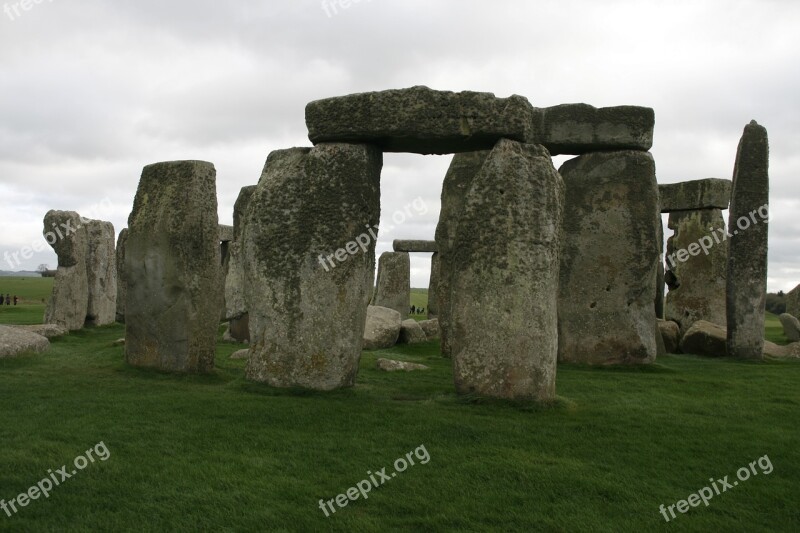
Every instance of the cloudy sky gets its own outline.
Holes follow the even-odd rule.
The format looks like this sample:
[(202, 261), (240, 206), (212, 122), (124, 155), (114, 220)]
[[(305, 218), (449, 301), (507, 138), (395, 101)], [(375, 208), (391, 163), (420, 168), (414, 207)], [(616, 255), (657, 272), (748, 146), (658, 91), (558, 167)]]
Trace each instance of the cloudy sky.
[[(744, 125), (753, 118), (769, 129), (771, 149), (770, 290), (788, 290), (800, 282), (800, 188), (794, 183), (800, 173), (800, 3), (792, 0), (636, 2), (627, 0), (583, 1), (366, 0), (193, 1), (25, 0), (7, 1), (0, 22), (0, 270), (35, 269), (40, 263), (57, 264), (49, 248), (18, 264), (4, 256), (41, 240), (42, 218), (49, 208), (76, 210), (84, 215), (112, 221), (117, 231), (125, 227), (142, 167), (152, 162), (198, 158), (216, 164), (220, 223), (232, 223), (232, 205), (241, 187), (256, 183), (269, 151), (308, 144), (303, 108), (308, 101), (348, 93), (423, 85), (442, 90), (474, 90), (526, 96), (535, 107), (582, 101), (597, 106), (628, 104), (653, 107), (657, 115), (653, 153), (660, 184), (709, 177), (731, 178), (737, 144)], [(389, 249), (394, 238), (433, 238), (438, 215), (441, 183), (451, 157), (387, 154), (382, 179), (382, 227), (390, 226), (392, 214), (421, 197), (428, 208), (379, 238), (378, 253)], [(412, 286), (427, 287), (429, 256), (412, 256)]]

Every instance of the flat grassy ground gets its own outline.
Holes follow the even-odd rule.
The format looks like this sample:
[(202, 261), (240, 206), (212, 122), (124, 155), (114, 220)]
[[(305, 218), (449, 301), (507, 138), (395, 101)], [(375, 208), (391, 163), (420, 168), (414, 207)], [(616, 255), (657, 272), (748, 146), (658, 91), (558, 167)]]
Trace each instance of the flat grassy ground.
[[(0, 280), (0, 293), (4, 296), (9, 293), (12, 298), (12, 306), (3, 304), (0, 308), (0, 324), (38, 324), (42, 323), (47, 300), (52, 292), (54, 278), (2, 276)], [(13, 298), (14, 294), (20, 298), (17, 306), (13, 306)]]
[[(659, 358), (658, 363), (643, 369), (608, 369), (561, 365), (558, 370), (559, 404), (550, 408), (527, 408), (494, 402), (469, 402), (454, 395), (450, 362), (439, 357), (437, 343), (364, 353), (356, 388), (324, 394), (283, 391), (244, 381), (244, 362), (228, 359), (241, 345), (218, 343), (216, 372), (209, 376), (178, 376), (128, 368), (113, 341), (125, 334), (121, 325), (79, 331), (56, 341), (45, 355), (0, 360), (0, 499), (10, 500), (65, 464), (71, 472), (74, 458), (102, 441), (110, 454), (105, 462), (98, 460), (9, 517), (0, 510), (0, 531), (719, 531), (800, 531), (800, 511), (796, 503), (800, 466), (800, 386), (800, 361), (755, 363), (675, 355)], [(735, 480), (738, 469), (765, 456), (774, 469), (768, 475), (756, 464), (758, 474), (667, 523), (659, 512), (659, 504), (671, 505), (710, 484), (709, 478)], [(418, 449), (417, 463), (327, 519), (318, 506), (319, 499), (332, 499), (384, 467), (391, 476), (394, 460)], [(377, 357), (391, 357), (430, 365), (427, 372), (386, 374), (374, 369)]]
[(789, 340), (784, 336), (783, 328), (777, 315), (766, 311), (765, 322), (765, 339), (780, 345), (784, 345), (789, 343)]

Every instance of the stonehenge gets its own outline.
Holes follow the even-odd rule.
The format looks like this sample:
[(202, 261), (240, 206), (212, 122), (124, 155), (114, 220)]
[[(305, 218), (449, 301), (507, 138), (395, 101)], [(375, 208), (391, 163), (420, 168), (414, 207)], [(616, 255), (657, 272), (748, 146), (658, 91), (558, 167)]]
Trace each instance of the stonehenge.
[(393, 248), (395, 252), (421, 252), (434, 253), (438, 252), (436, 241), (416, 240), (393, 240)]
[(109, 222), (94, 220), (88, 220), (85, 225), (87, 233), (87, 264), (88, 298), (86, 324), (98, 326), (112, 324), (116, 319), (117, 277), (115, 242), (115, 233), (113, 225)]
[(174, 372), (203, 373), (213, 370), (220, 311), (222, 303), (222, 277), (216, 191), (216, 171), (211, 163), (200, 161), (172, 161), (144, 166), (129, 219), (125, 255), (125, 274), (127, 284), (125, 314), (125, 359), (130, 365)]
[(765, 217), (768, 213), (769, 195), (769, 150), (767, 130), (752, 120), (745, 128), (738, 147), (734, 168), (729, 217), (729, 257), (727, 272), (727, 353), (733, 357), (751, 359), (763, 359), (765, 306), (767, 279), (768, 224)]
[(436, 241), (420, 240), (396, 240), (393, 241), (393, 248), (395, 252), (399, 252), (412, 253), (416, 252), (421, 253), (431, 253), (431, 270), (428, 289), (428, 299), (426, 309), (427, 315), (429, 319), (436, 318), (438, 311), (438, 304), (436, 299), (438, 288), (440, 267), (439, 266), (438, 248)]
[(671, 213), (677, 211), (690, 211), (706, 209), (727, 209), (730, 202), (732, 184), (730, 180), (714, 178), (694, 180), (676, 183), (659, 185), (660, 204), (662, 213)]
[(372, 299), (372, 305), (393, 309), (399, 312), (403, 320), (408, 319), (410, 304), (410, 261), (409, 254), (405, 252), (385, 252), (379, 257), (378, 267), (377, 282), (374, 295)]
[(244, 274), (240, 241), (242, 232), (242, 221), (256, 185), (242, 187), (234, 205), (233, 218), (233, 229), (232, 240), (229, 245), (228, 252), (229, 256), (225, 281), (225, 314), (224, 319), (229, 321), (230, 327), (229, 331), (232, 338), (240, 342), (249, 342), (249, 318), (245, 301)]
[(124, 323), (126, 294), (127, 284), (124, 267), (125, 263), (125, 250), (127, 239), (128, 229), (124, 228), (120, 233), (117, 240), (116, 251), (117, 285), (116, 317), (116, 321), (120, 323)]

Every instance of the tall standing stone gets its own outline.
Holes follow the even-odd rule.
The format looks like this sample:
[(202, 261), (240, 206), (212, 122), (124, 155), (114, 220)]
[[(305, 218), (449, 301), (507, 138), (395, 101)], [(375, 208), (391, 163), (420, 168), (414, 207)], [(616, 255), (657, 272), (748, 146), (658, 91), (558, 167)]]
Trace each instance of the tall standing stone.
[(368, 304), (373, 291), (375, 239), (370, 239), (366, 251), (355, 245), (354, 239), (379, 223), (382, 153), (376, 146), (322, 143), (312, 149), (297, 148), (272, 152), (246, 212), (241, 242), (246, 285), (246, 304), (249, 314), (251, 354), (246, 369), (246, 378), (276, 386), (328, 390), (354, 385), (361, 353)]
[(87, 234), (87, 267), (88, 297), (86, 323), (90, 325), (99, 326), (111, 324), (116, 320), (117, 276), (115, 242), (115, 231), (112, 223), (104, 221), (83, 219)]
[(46, 308), (44, 322), (50, 324), (58, 324), (72, 331), (81, 329), (84, 325), (87, 313), (89, 288), (87, 274), (87, 261), (88, 237), (86, 229), (82, 224), (80, 215), (73, 211), (61, 211), (51, 210), (44, 217), (43, 235), (58, 256), (58, 265), (53, 287), (53, 291)]
[(796, 317), (800, 317), (800, 285), (797, 285), (796, 287), (787, 293), (785, 297), (786, 307), (785, 312), (790, 314)]
[(763, 359), (764, 329), (767, 271), (768, 225), (763, 215), (768, 215), (769, 189), (769, 150), (767, 130), (752, 120), (745, 128), (738, 147), (734, 171), (729, 217), (729, 256), (727, 282), (727, 352), (729, 356), (750, 359)]
[(670, 213), (668, 225), (675, 232), (667, 241), (666, 263), (679, 285), (668, 292), (665, 302), (665, 319), (679, 323), (681, 335), (685, 334), (695, 321), (702, 320), (721, 325), (725, 324), (727, 262), (728, 256), (727, 244), (720, 235), (720, 230), (724, 230), (725, 226), (721, 211), (717, 209), (704, 209), (691, 211), (677, 211)]
[(528, 145), (504, 139), (497, 143), (476, 173), (466, 194), (452, 241), (452, 264), (459, 266), (451, 271), (451, 342), (455, 385), (458, 392), (507, 399), (548, 401), (555, 397), (557, 346), (557, 308), (560, 232), (563, 212), (564, 186), (546, 149), (538, 145)]
[(654, 162), (650, 153), (638, 151), (592, 152), (568, 161), (559, 169), (566, 186), (565, 213), (560, 277), (559, 318), (559, 361), (595, 364), (620, 363), (624, 364), (651, 363), (656, 357), (656, 322), (654, 300), (657, 265), (661, 246), (658, 242), (659, 204)]
[(117, 286), (116, 313), (116, 321), (124, 324), (126, 294), (127, 288), (127, 278), (125, 274), (125, 251), (128, 233), (128, 229), (124, 228), (120, 233), (117, 240), (116, 249)]
[(242, 228), (245, 213), (251, 198), (256, 189), (256, 185), (242, 187), (234, 205), (233, 218), (233, 240), (230, 244), (228, 270), (225, 280), (225, 302), (226, 306), (225, 319), (230, 321), (230, 333), (233, 338), (241, 342), (249, 340), (249, 319), (245, 299), (246, 290), (242, 260), (241, 243)]
[(489, 155), (490, 151), (480, 151), (455, 154), (444, 179), (441, 197), (441, 208), (435, 238), (439, 254), (439, 281), (436, 298), (439, 309), (439, 321), (441, 336), (441, 352), (444, 357), (451, 357), (452, 350), (451, 343), (451, 279), (454, 272), (458, 267), (454, 258), (454, 241), (460, 217), (464, 206), (466, 195), (476, 175), (480, 170)]
[(659, 217), (657, 242), (660, 251), (659, 254), (659, 261), (657, 266), (656, 281), (656, 293), (654, 301), (655, 307), (655, 311), (657, 319), (663, 319), (665, 311), (665, 279), (664, 256), (664, 248), (663, 241), (664, 239), (663, 224)]
[(393, 309), (399, 312), (402, 320), (408, 319), (410, 308), (410, 258), (408, 252), (384, 252), (379, 259), (378, 265), (377, 284), (371, 305)]
[(221, 283), (221, 265), (214, 165), (201, 161), (176, 161), (149, 165), (144, 167), (129, 220), (125, 264), (127, 283), (125, 356), (131, 365), (181, 372), (207, 372), (213, 369), (220, 306), (222, 302)]
[(427, 317), (430, 319), (437, 317), (439, 313), (438, 299), (438, 291), (440, 276), (440, 266), (439, 253), (434, 251), (431, 258), (431, 272), (429, 280), (427, 310)]

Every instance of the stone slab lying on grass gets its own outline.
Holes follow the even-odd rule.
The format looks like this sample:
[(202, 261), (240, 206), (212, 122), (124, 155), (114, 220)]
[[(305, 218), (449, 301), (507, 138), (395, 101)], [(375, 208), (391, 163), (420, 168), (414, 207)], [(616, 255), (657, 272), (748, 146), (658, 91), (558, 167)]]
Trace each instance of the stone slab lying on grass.
[(419, 323), (413, 319), (407, 319), (402, 322), (398, 342), (402, 344), (416, 344), (428, 341), (426, 335)]
[(425, 365), (405, 362), (382, 358), (377, 360), (376, 366), (379, 369), (387, 372), (402, 371), (429, 370), (429, 367)]
[(677, 353), (680, 340), (680, 330), (678, 324), (672, 321), (658, 319), (657, 324), (658, 328), (665, 347), (666, 353)]
[(0, 358), (13, 357), (28, 352), (33, 352), (38, 353), (48, 350), (50, 346), (48, 339), (41, 335), (18, 328), (0, 325)]
[(703, 209), (728, 209), (731, 195), (731, 180), (715, 178), (710, 178), (659, 185), (660, 207), (662, 213)]
[(363, 339), (363, 350), (373, 350), (390, 348), (396, 344), (400, 333), (402, 320), (399, 312), (395, 310), (380, 306), (368, 306), (367, 311), (367, 315)]
[(725, 328), (707, 321), (701, 320), (697, 320), (689, 329), (680, 341), (680, 348), (683, 353), (716, 357), (723, 357), (727, 355), (726, 344), (727, 333)]
[(419, 321), (418, 324), (422, 329), (426, 336), (427, 340), (432, 340), (440, 338), (440, 331), (438, 319), (434, 319)]
[(49, 339), (52, 338), (66, 335), (70, 332), (65, 327), (57, 324), (38, 324), (36, 325), (13, 325), (12, 327), (33, 333), (43, 336)]
[(792, 315), (787, 313), (783, 313), (778, 317), (783, 327), (784, 334), (790, 342), (795, 342), (800, 341), (800, 321)]
[(245, 360), (248, 358), (249, 354), (249, 349), (243, 349), (235, 352), (230, 355), (230, 359), (237, 360)]

